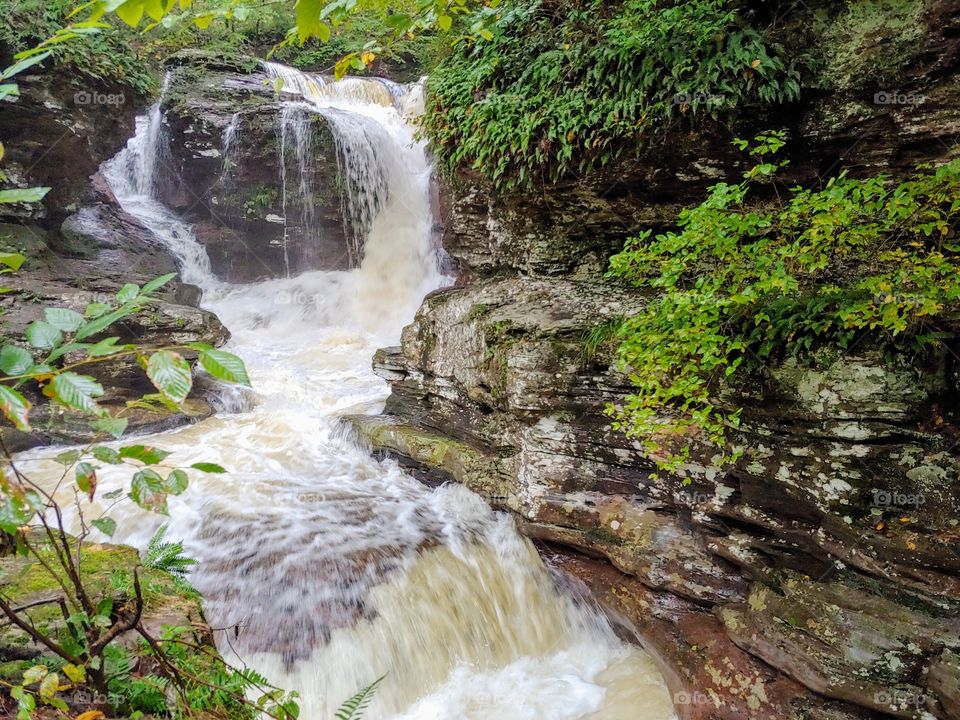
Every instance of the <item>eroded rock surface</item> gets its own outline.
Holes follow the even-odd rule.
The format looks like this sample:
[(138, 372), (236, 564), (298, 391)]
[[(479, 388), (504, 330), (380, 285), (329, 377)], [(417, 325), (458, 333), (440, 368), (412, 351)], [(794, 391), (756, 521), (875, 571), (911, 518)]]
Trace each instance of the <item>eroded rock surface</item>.
[(297, 274), (307, 270), (346, 269), (356, 262), (343, 218), (343, 184), (337, 162), (337, 149), (327, 120), (306, 106), (282, 108), (273, 83), (257, 60), (242, 57), (230, 59), (198, 52), (183, 52), (168, 61), (169, 84), (163, 98), (166, 155), (161, 155), (157, 186), (162, 201), (194, 223), (198, 239), (205, 245), (214, 273), (228, 282), (245, 282)]

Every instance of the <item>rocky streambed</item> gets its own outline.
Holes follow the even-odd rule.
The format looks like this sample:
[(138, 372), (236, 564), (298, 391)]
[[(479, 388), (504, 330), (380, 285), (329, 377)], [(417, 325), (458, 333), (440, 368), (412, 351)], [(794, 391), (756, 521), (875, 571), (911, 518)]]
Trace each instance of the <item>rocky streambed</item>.
[[(636, 444), (612, 430), (604, 408), (630, 394), (629, 380), (614, 366), (615, 343), (593, 332), (644, 305), (644, 297), (602, 279), (608, 259), (637, 228), (672, 228), (679, 209), (700, 202), (711, 183), (740, 176), (745, 164), (731, 144), (732, 130), (719, 122), (693, 131), (677, 126), (633, 161), (532, 194), (499, 194), (466, 171), (446, 180), (442, 198), (443, 244), (458, 266), (458, 284), (429, 295), (398, 346), (379, 351), (374, 368), (393, 390), (382, 416), (354, 415), (347, 421), (374, 451), (397, 459), (427, 483), (460, 482), (512, 517), (566, 582), (591, 593), (625, 633), (656, 658), (682, 720), (960, 718), (960, 487), (957, 419), (958, 361), (950, 348), (926, 368), (883, 357), (866, 346), (842, 356), (824, 354), (808, 367), (788, 364), (726, 391), (726, 401), (746, 409), (737, 441), (746, 451), (734, 467), (717, 469), (711, 448), (700, 448), (678, 473), (661, 473)], [(237, 283), (278, 277), (324, 260), (334, 270), (351, 266), (349, 227), (344, 225), (335, 142), (324, 120), (314, 113), (305, 125), (288, 112), (293, 136), (276, 132), (277, 102), (268, 74), (254, 61), (187, 54), (172, 60), (163, 108), (169, 147), (163, 201), (194, 223), (217, 277)], [(919, 164), (960, 155), (957, 3), (933, 1), (917, 5), (921, 31), (897, 58), (897, 83), (925, 95), (922, 105), (877, 105), (866, 68), (888, 47), (880, 35), (856, 34), (834, 53), (838, 85), (789, 109), (760, 109), (734, 129), (740, 137), (771, 127), (787, 127), (792, 141), (791, 181), (810, 182), (841, 164), (860, 174), (905, 175)], [(122, 273), (161, 274), (173, 263), (94, 180), (93, 191), (51, 202), (40, 217), (7, 217), (22, 246), (36, 247), (37, 275), (14, 290), (8, 322), (38, 294), (68, 303), (75, 293), (113, 292)], [(159, 342), (169, 337), (223, 342), (226, 334), (214, 316), (196, 308), (196, 292), (180, 284), (153, 317), (137, 318), (130, 331)], [(117, 367), (105, 382), (123, 399), (127, 369)], [(297, 165), (298, 137), (313, 159), (305, 175)], [(59, 422), (42, 438), (21, 439), (24, 445), (63, 437)], [(330, 246), (315, 254), (311, 239), (317, 230)], [(143, 419), (148, 423), (188, 421), (176, 417)], [(120, 131), (103, 159), (123, 145)], [(276, 178), (287, 171), (290, 193)]]

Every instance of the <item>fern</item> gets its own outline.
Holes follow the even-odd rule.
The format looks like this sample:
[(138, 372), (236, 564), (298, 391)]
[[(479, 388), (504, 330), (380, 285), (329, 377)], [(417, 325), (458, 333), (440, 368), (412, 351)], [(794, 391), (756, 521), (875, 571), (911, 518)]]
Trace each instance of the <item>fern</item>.
[(184, 555), (184, 548), (181, 542), (168, 543), (163, 541), (168, 527), (165, 523), (157, 531), (149, 542), (143, 558), (144, 565), (151, 568), (161, 570), (179, 578), (185, 577), (197, 561)]
[(344, 703), (336, 712), (335, 716), (336, 720), (361, 720), (363, 712), (369, 705), (377, 688), (387, 675), (383, 675)]

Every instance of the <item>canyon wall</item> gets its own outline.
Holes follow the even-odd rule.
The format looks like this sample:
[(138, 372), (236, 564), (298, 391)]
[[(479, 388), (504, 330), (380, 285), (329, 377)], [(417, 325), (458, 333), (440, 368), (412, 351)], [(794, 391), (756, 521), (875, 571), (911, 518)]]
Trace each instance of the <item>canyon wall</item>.
[[(949, 346), (926, 368), (884, 358), (865, 344), (843, 354), (824, 352), (808, 365), (789, 363), (725, 390), (725, 401), (746, 408), (735, 442), (746, 451), (733, 467), (717, 468), (712, 448), (696, 447), (689, 462), (676, 473), (661, 472), (633, 441), (612, 430), (604, 408), (631, 393), (630, 382), (614, 363), (615, 341), (595, 332), (645, 303), (643, 295), (603, 280), (607, 260), (633, 230), (672, 228), (680, 208), (698, 204), (717, 180), (736, 181), (746, 165), (730, 141), (770, 127), (789, 129), (790, 181), (806, 184), (846, 166), (856, 175), (907, 175), (918, 164), (960, 156), (960, 78), (957, 74), (960, 31), (957, 3), (902, 3), (911, 41), (898, 45), (875, 28), (846, 38), (847, 47), (831, 48), (838, 84), (789, 108), (758, 108), (731, 128), (719, 123), (674, 127), (633, 162), (533, 192), (501, 194), (466, 172), (446, 181), (444, 247), (460, 265), (458, 285), (429, 296), (398, 347), (381, 350), (374, 367), (393, 387), (382, 417), (354, 416), (349, 422), (374, 450), (396, 459), (428, 482), (462, 482), (514, 516), (522, 531), (537, 542), (547, 560), (571, 582), (584, 583), (619, 622), (659, 660), (683, 720), (765, 718), (959, 718), (960, 712), (960, 505), (957, 347)], [(897, 64), (897, 93), (922, 95), (922, 102), (890, 105), (870, 77), (879, 56)]]

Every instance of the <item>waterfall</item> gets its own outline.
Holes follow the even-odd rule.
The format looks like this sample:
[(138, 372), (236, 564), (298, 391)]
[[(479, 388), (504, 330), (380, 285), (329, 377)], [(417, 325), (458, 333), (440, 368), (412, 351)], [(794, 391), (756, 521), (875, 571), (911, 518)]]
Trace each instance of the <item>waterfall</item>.
[[(328, 83), (289, 69), (272, 70), (290, 86), (282, 112), (291, 123), (284, 142), (298, 162), (310, 162), (309, 145), (300, 145), (293, 119), (306, 113), (325, 116), (342, 146), (341, 163), (348, 180), (349, 214), (364, 234), (356, 265), (347, 271), (315, 271), (248, 285), (217, 282), (191, 227), (154, 199), (147, 155), (162, 165), (161, 141), (153, 129), (154, 108), (138, 124), (137, 136), (103, 169), (123, 207), (151, 229), (178, 257), (183, 278), (203, 288), (203, 306), (216, 313), (233, 334), (227, 348), (244, 358), (255, 390), (252, 403), (224, 403), (225, 410), (204, 421), (137, 440), (168, 450), (170, 464), (220, 463), (227, 474), (192, 473), (189, 491), (170, 500), (170, 518), (159, 518), (125, 502), (108, 510), (119, 526), (114, 540), (143, 547), (162, 521), (199, 563), (190, 579), (205, 598), (205, 612), (225, 656), (265, 674), (274, 684), (300, 692), (304, 720), (328, 720), (342, 701), (381, 675), (387, 675), (365, 717), (371, 720), (666, 720), (674, 716), (663, 682), (647, 654), (618, 640), (603, 616), (560, 593), (530, 542), (519, 536), (510, 518), (492, 512), (480, 498), (461, 486), (426, 487), (405, 473), (395, 461), (374, 459), (340, 427), (341, 415), (380, 412), (390, 388), (370, 370), (375, 349), (398, 342), (426, 293), (445, 284), (431, 240), (431, 169), (426, 149), (395, 104), (357, 98), (355, 84)], [(61, 449), (44, 448), (23, 453), (17, 461), (33, 477), (56, 487), (63, 470), (54, 458)], [(115, 465), (98, 469), (99, 496), (129, 484), (129, 476)], [(63, 495), (65, 512), (76, 523), (74, 497)], [(287, 189), (305, 190), (291, 175)]]
[(231, 119), (223, 133), (221, 154), (222, 156), (222, 165), (220, 181), (221, 183), (225, 182), (229, 174), (238, 164), (236, 160), (239, 152), (238, 143), (238, 137), (240, 126), (240, 112), (232, 114)]
[(308, 106), (300, 104), (286, 104), (280, 113), (278, 125), (278, 163), (280, 170), (281, 198), (284, 223), (283, 245), (286, 276), (290, 277), (290, 265), (288, 248), (289, 232), (289, 221), (288, 156), (292, 153), (293, 161), (297, 174), (297, 190), (298, 226), (306, 243), (311, 244), (316, 238), (316, 230), (314, 224), (314, 207), (312, 173), (312, 152), (313, 116)]
[(218, 283), (211, 270), (210, 262), (205, 250), (197, 240), (192, 226), (185, 222), (157, 200), (157, 181), (169, 173), (169, 151), (164, 141), (161, 104), (157, 102), (149, 108), (146, 114), (137, 118), (135, 135), (117, 155), (102, 166), (101, 170), (122, 207), (160, 238), (178, 260), (182, 280), (205, 289), (213, 289)]
[[(343, 181), (342, 208), (345, 235), (348, 239), (351, 264), (356, 265), (362, 260), (364, 239), (370, 233), (374, 217), (386, 203), (389, 188), (398, 184), (389, 174), (389, 168), (398, 166), (396, 158), (384, 159), (384, 153), (395, 153), (399, 144), (388, 137), (390, 121), (402, 120), (396, 112), (408, 92), (404, 87), (386, 80), (350, 78), (328, 83), (323, 78), (267, 61), (264, 66), (269, 76), (280, 83), (281, 95), (301, 102), (288, 100), (282, 112), (280, 125), (281, 183), (286, 197), (288, 149), (292, 140), (303, 205), (299, 221), (306, 235), (310, 237), (312, 225), (311, 161), (309, 143), (311, 128), (308, 113), (320, 115), (325, 119), (333, 135), (337, 150), (338, 169)], [(284, 199), (284, 215), (288, 211)]]

